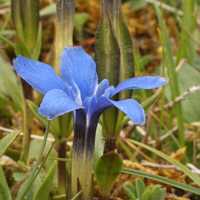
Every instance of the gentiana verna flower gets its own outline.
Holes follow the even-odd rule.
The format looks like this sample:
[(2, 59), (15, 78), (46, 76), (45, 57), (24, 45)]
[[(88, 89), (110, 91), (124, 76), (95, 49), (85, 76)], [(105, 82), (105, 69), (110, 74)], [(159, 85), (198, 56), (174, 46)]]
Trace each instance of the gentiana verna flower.
[(143, 125), (145, 121), (144, 111), (138, 102), (133, 99), (129, 99), (118, 101), (110, 100), (114, 95), (124, 90), (135, 89), (150, 89), (158, 87), (164, 84), (166, 80), (160, 77), (142, 77), (127, 79), (120, 83), (116, 88), (113, 86), (109, 86), (109, 83), (107, 79), (98, 84), (98, 77), (96, 71), (96, 65), (92, 57), (85, 53), (82, 47), (66, 47), (61, 56), (61, 65), (60, 70), (61, 78), (55, 73), (52, 67), (46, 64), (23, 57), (19, 55), (14, 62), (14, 66), (16, 70), (24, 80), (30, 84), (34, 88), (45, 95), (38, 111), (41, 115), (45, 116), (50, 120), (56, 117), (72, 111), (74, 123), (74, 136), (72, 158), (71, 192), (72, 196), (78, 192), (77, 184), (83, 187), (87, 185), (87, 187), (83, 192), (86, 198), (91, 195), (92, 187), (93, 155), (96, 129), (100, 115), (108, 108), (116, 107), (128, 115), (135, 124)]
[(166, 80), (158, 76), (152, 77), (138, 77), (125, 80), (119, 84), (116, 88), (113, 86), (109, 86), (109, 83), (107, 79), (98, 84), (98, 76), (96, 72), (96, 65), (92, 58), (80, 47), (69, 47), (64, 49), (61, 58), (61, 65), (60, 70), (61, 78), (55, 73), (52, 67), (46, 64), (29, 59), (19, 55), (14, 62), (15, 69), (25, 81), (29, 83), (34, 88), (45, 95), (43, 101), (40, 106), (39, 111), (41, 115), (45, 116), (50, 120), (56, 117), (75, 110), (82, 109), (84, 112), (88, 121), (93, 117), (99, 116), (107, 109), (115, 106), (129, 116), (134, 123), (139, 125), (143, 125), (145, 121), (144, 111), (138, 102), (133, 99), (129, 99), (120, 101), (116, 101), (110, 100), (113, 96), (123, 90), (136, 89), (150, 89), (158, 87), (164, 84)]

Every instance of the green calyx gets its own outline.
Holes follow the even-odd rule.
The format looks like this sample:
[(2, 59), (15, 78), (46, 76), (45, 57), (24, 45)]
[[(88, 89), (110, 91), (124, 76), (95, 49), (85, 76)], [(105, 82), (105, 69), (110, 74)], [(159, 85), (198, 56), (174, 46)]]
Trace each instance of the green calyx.
[[(132, 41), (127, 27), (123, 19), (121, 11), (121, 0), (101, 0), (101, 16), (96, 37), (95, 44), (95, 58), (97, 65), (97, 69), (99, 80), (108, 79), (110, 84), (116, 86), (121, 82), (126, 79), (134, 77), (134, 65), (133, 50)], [(118, 136), (120, 128), (121, 123), (125, 115), (123, 112), (115, 108), (110, 108), (112, 109), (107, 110), (102, 114), (102, 118), (104, 131), (104, 137), (107, 138), (114, 137)], [(127, 98), (131, 98), (133, 92), (129, 91), (124, 91), (119, 94), (113, 97), (113, 100), (122, 100)]]

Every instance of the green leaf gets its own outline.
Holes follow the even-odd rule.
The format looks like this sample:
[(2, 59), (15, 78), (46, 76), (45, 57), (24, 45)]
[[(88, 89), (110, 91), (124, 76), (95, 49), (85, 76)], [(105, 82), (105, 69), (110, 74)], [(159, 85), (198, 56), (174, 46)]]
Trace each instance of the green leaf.
[(121, 158), (117, 153), (113, 152), (109, 152), (109, 153), (104, 154), (98, 161), (95, 168), (95, 175), (99, 188), (99, 192), (102, 197), (108, 197), (112, 188), (113, 183), (121, 172), (123, 162)]
[(0, 0), (1, 3), (10, 2), (12, 0)]
[(20, 8), (20, 12), (23, 24), (24, 38), (21, 38), (26, 44), (31, 51), (34, 49), (36, 42), (38, 33), (39, 21), (39, 4), (40, 4), (39, 0), (29, 1), (31, 0), (21, 0), (20, 3), (21, 7)]
[[(183, 115), (185, 120), (189, 123), (199, 121), (200, 117), (200, 107), (196, 105), (200, 104), (199, 103), (200, 92), (199, 90), (194, 93), (189, 94), (186, 98), (186, 99), (181, 102), (183, 109)], [(200, 76), (200, 72), (188, 64), (186, 64), (180, 69), (178, 78), (179, 80), (180, 90), (181, 94), (182, 94), (187, 91), (190, 87), (199, 85)], [(166, 87), (167, 96), (166, 94), (168, 101), (171, 95), (171, 94), (169, 90), (169, 87)]]
[(42, 25), (40, 22), (39, 27), (37, 37), (36, 43), (34, 48), (33, 51), (33, 58), (34, 60), (38, 60), (38, 58), (40, 54), (41, 49), (42, 37)]
[(139, 65), (141, 69), (142, 67), (142, 69), (152, 60), (152, 56), (148, 55), (147, 55), (143, 57), (139, 60)]
[(136, 200), (137, 196), (135, 187), (131, 184), (127, 184), (123, 186), (124, 189), (127, 194), (131, 199), (132, 200)]
[(56, 5), (57, 4), (53, 3), (49, 5), (40, 10), (40, 17), (43, 17), (57, 13), (56, 12)]
[(5, 178), (1, 165), (0, 168), (0, 181), (1, 179), (0, 184), (0, 199), (3, 200), (12, 200), (11, 194)]
[[(34, 196), (35, 196), (37, 191), (39, 188), (41, 184), (41, 181), (38, 175), (37, 177), (31, 186), (26, 194), (26, 196), (25, 196), (27, 200), (33, 200)], [(17, 197), (16, 199), (19, 200), (19, 199), (22, 200), (19, 197), (23, 194), (24, 190), (25, 188), (26, 190), (26, 186), (29, 181), (31, 177), (28, 177), (24, 183), (23, 183), (18, 192)]]
[[(27, 162), (31, 162), (32, 159), (36, 159), (40, 153), (40, 149), (42, 144), (42, 140), (34, 139), (32, 139), (30, 143), (29, 152), (27, 160)], [(51, 146), (51, 141), (47, 141), (44, 152), (48, 151), (50, 144)], [(36, 146), (37, 148), (37, 149), (35, 148)]]
[(74, 26), (78, 33), (78, 38), (80, 42), (83, 38), (81, 37), (83, 37), (82, 30), (83, 25), (85, 24), (87, 20), (89, 15), (86, 13), (77, 13), (74, 18)]
[[(22, 200), (27, 194), (27, 192), (31, 191), (30, 188), (33, 187), (34, 182), (36, 182), (39, 177), (38, 176), (39, 173), (42, 168), (43, 164), (43, 161), (41, 165), (38, 170), (38, 167), (42, 159), (43, 154), (45, 149), (46, 144), (49, 130), (50, 122), (51, 121), (49, 121), (46, 127), (45, 133), (42, 145), (41, 144), (40, 152), (38, 156), (37, 160), (29, 177), (25, 182), (23, 185), (24, 186), (20, 188), (20, 192), (18, 192), (17, 199), (18, 200)], [(38, 188), (34, 190), (32, 191), (37, 191)], [(50, 151), (53, 147), (53, 144), (52, 147), (51, 146)], [(44, 160), (45, 163), (47, 156)], [(47, 155), (50, 153), (49, 151)], [(36, 185), (40, 185), (40, 182), (39, 184)], [(33, 195), (32, 198), (31, 200), (33, 199)], [(56, 142), (52, 143), (55, 144), (55, 143)]]
[(20, 110), (12, 103), (14, 102), (11, 102), (11, 100), (7, 98), (7, 97), (0, 93), (0, 110), (2, 111), (1, 115), (2, 113), (2, 116), (10, 116), (10, 114), (8, 110), (6, 108), (7, 105), (10, 105), (14, 111)]
[(13, 177), (16, 182), (19, 182), (25, 179), (26, 178), (26, 174), (25, 173), (13, 172)]
[(136, 1), (131, 0), (125, 3), (125, 4), (133, 7), (134, 11), (138, 11), (145, 7), (145, 5), (146, 7), (148, 3), (144, 1), (140, 1), (134, 0)]
[[(192, 1), (182, 1), (183, 12), (183, 16), (181, 19), (181, 31), (179, 43), (178, 47), (177, 58), (176, 62), (178, 66), (178, 64), (182, 58), (186, 58), (186, 53), (189, 49), (189, 53), (195, 55), (196, 53), (195, 49), (195, 45), (191, 45), (192, 38), (190, 38), (190, 34), (193, 34), (194, 26), (196, 19), (194, 16), (195, 14), (194, 8), (195, 8), (194, 4), (194, 0), (190, 0)], [(187, 58), (188, 60), (188, 57)]]
[(14, 141), (18, 135), (20, 131), (21, 130), (15, 130), (17, 131), (12, 131), (14, 132), (10, 133), (2, 139), (0, 141), (0, 158), (1, 158), (8, 148)]
[(21, 91), (20, 86), (13, 81), (13, 80), (8, 77), (6, 77), (4, 78), (6, 87), (8, 92), (14, 103), (18, 108), (19, 110), (23, 111), (23, 107), (22, 103), (23, 101), (23, 97)]
[(131, 175), (138, 176), (142, 177), (147, 178), (161, 182), (165, 184), (170, 185), (174, 187), (179, 188), (186, 191), (200, 195), (200, 189), (184, 184), (167, 178), (164, 178), (164, 177), (152, 174), (151, 174), (137, 170), (130, 169), (126, 168), (123, 168), (122, 171), (122, 173), (130, 174)]
[(200, 178), (198, 176), (185, 166), (179, 162), (175, 160), (163, 153), (151, 147), (136, 141), (130, 140), (133, 144), (140, 146), (152, 152), (166, 160), (174, 165), (180, 169), (189, 177), (196, 183), (199, 185), (200, 185)]
[[(43, 116), (38, 113), (38, 108), (32, 101), (28, 100), (26, 100), (28, 106), (32, 112), (33, 114), (39, 121), (42, 125), (46, 126), (48, 121), (46, 117)], [(51, 133), (55, 136), (58, 135), (53, 126), (53, 123), (50, 124), (50, 129), (49, 129)]]
[[(145, 109), (149, 108), (158, 98), (162, 93), (162, 90), (157, 90), (156, 93), (149, 98), (145, 101), (141, 103), (142, 108)], [(131, 119), (127, 116), (125, 117), (124, 118), (122, 122), (121, 127), (121, 128)]]
[[(134, 65), (133, 48), (132, 39), (129, 32), (128, 28), (125, 23), (124, 21), (121, 12), (119, 11), (120, 13), (118, 19), (119, 27), (119, 31), (116, 26), (115, 29), (115, 31), (117, 39), (119, 44), (120, 52), (120, 67), (119, 82), (121, 82), (129, 78), (133, 78), (134, 76)], [(122, 121), (125, 115), (121, 110), (118, 110), (118, 114), (115, 132), (115, 134), (121, 131), (120, 130), (120, 129)], [(126, 99), (131, 98), (132, 94), (132, 90), (127, 90), (119, 93), (119, 95), (118, 100), (122, 100)]]
[(142, 196), (145, 189), (145, 185), (143, 181), (141, 179), (137, 178), (136, 181), (135, 187), (136, 187), (137, 198), (141, 199)]
[(11, 9), (12, 19), (14, 23), (15, 27), (16, 30), (19, 37), (23, 39), (24, 37), (23, 24), (20, 11), (21, 9), (20, 0), (11, 0)]
[[(160, 193), (159, 192), (160, 187), (158, 185), (154, 185), (156, 186), (152, 187), (150, 197), (150, 199), (155, 200), (158, 200), (160, 198), (156, 195)], [(157, 196), (157, 199), (156, 198)]]
[[(173, 54), (172, 49), (170, 43), (171, 45), (170, 39), (168, 34), (166, 25), (163, 17), (159, 7), (158, 6), (155, 0), (153, 0), (158, 20), (161, 27), (163, 42), (164, 40), (164, 45), (166, 48), (166, 55), (167, 69), (169, 80), (170, 87), (172, 95), (172, 101), (175, 102), (175, 98), (179, 96), (180, 94), (179, 84), (178, 79), (177, 72), (176, 74), (175, 67), (176, 69), (175, 63), (173, 59)], [(179, 132), (178, 136), (179, 142), (181, 146), (184, 146), (185, 142), (184, 137), (184, 131), (183, 120), (182, 107), (180, 103), (176, 103), (174, 106), (178, 124), (178, 132)]]
[(57, 161), (54, 161), (54, 163), (50, 169), (49, 169), (47, 174), (46, 175), (44, 180), (38, 190), (34, 199), (35, 200), (48, 200), (49, 195), (51, 187), (52, 187), (53, 180), (56, 172), (57, 166)]
[(192, 63), (192, 64), (196, 69), (200, 71), (200, 58), (198, 57), (194, 59)]
[(151, 199), (154, 200), (164, 200), (165, 198), (166, 192), (166, 188), (161, 188), (158, 184), (156, 187), (155, 185), (152, 189), (151, 194)]
[(16, 76), (14, 72), (11, 68), (11, 66), (0, 54), (0, 67), (1, 65), (0, 70), (0, 93), (6, 94), (7, 96), (8, 92), (5, 86), (4, 79), (3, 77), (6, 75), (7, 76), (11, 79), (12, 79), (14, 83), (18, 83), (17, 82)]
[[(95, 59), (97, 66), (98, 79), (101, 81), (105, 78), (109, 80), (110, 85), (118, 86), (119, 82), (119, 77), (120, 55), (120, 51), (118, 43), (116, 37), (115, 37), (113, 28), (110, 20), (108, 14), (104, 13), (100, 20), (99, 24), (95, 41)], [(112, 109), (107, 110), (102, 114), (103, 124), (107, 133), (111, 137), (112, 137), (113, 131), (115, 128), (117, 120), (117, 117), (118, 109), (114, 108), (110, 108)], [(117, 100), (116, 98), (115, 96), (115, 100)]]
[(96, 132), (95, 143), (94, 158), (93, 156), (94, 163), (98, 163), (97, 162), (99, 159), (103, 154), (105, 142), (103, 139), (102, 132), (102, 128), (100, 124), (98, 124)]
[(148, 190), (146, 189), (143, 194), (141, 198), (141, 200), (153, 200), (151, 199), (150, 198), (151, 190), (149, 188)]
[(32, 59), (32, 55), (28, 47), (23, 40), (18, 37), (16, 37), (15, 40), (15, 54), (17, 55), (21, 55), (27, 58), (28, 58)]
[(107, 16), (103, 16), (105, 17), (101, 17), (98, 28), (95, 43), (95, 59), (97, 66), (97, 70), (99, 81), (100, 83), (103, 79), (107, 78), (109, 81), (110, 85), (112, 85), (117, 86), (119, 82), (119, 76), (120, 56), (120, 51), (118, 43), (113, 31), (113, 28), (111, 23)]

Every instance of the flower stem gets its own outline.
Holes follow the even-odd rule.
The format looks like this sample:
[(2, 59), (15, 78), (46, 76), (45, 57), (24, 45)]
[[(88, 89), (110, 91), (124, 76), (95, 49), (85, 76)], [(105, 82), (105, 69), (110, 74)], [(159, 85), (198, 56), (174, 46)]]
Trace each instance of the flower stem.
[[(59, 194), (65, 194), (66, 192), (66, 162), (62, 161), (58, 161), (58, 190)], [(64, 141), (59, 144), (58, 154), (58, 158), (64, 158), (65, 160), (66, 156), (66, 142)]]
[(104, 138), (105, 142), (104, 151), (103, 153), (105, 154), (112, 151), (115, 151), (116, 147), (116, 139), (118, 138), (113, 137), (115, 138)]
[(22, 85), (20, 85), (20, 90), (22, 98), (22, 108), (23, 124), (23, 129), (24, 135), (22, 143), (22, 149), (20, 157), (20, 160), (26, 163), (26, 162), (28, 155), (29, 151), (30, 137), (29, 132), (29, 128), (28, 126), (30, 122), (30, 118), (26, 103), (25, 99), (25, 95), (23, 91)]

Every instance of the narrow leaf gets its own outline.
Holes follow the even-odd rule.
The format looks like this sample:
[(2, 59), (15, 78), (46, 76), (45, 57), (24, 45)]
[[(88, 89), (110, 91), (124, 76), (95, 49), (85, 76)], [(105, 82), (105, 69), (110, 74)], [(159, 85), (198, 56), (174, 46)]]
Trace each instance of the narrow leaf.
[[(47, 118), (43, 116), (38, 113), (38, 108), (32, 101), (28, 100), (26, 100), (26, 101), (28, 105), (28, 106), (33, 114), (36, 118), (42, 125), (46, 126), (48, 122)], [(55, 136), (57, 135), (57, 133), (54, 128), (52, 122), (50, 125), (49, 131)]]
[(34, 60), (38, 60), (38, 58), (40, 54), (41, 49), (42, 37), (42, 25), (40, 22), (39, 27), (37, 37), (36, 43), (34, 48), (33, 51), (33, 58)]
[(3, 200), (12, 200), (11, 194), (9, 190), (9, 188), (6, 181), (3, 171), (0, 165), (0, 181), (1, 179), (0, 184), (0, 199)]
[(19, 86), (8, 77), (5, 77), (4, 79), (7, 90), (14, 103), (18, 108), (19, 110), (23, 111), (22, 98), (23, 98), (21, 92), (19, 91), (21, 91)]
[(15, 54), (17, 55), (21, 55), (27, 58), (30, 58), (31, 60), (32, 56), (32, 55), (28, 47), (23, 40), (18, 37), (16, 37), (15, 40)]
[(35, 200), (48, 200), (49, 195), (50, 191), (50, 190), (52, 186), (53, 181), (57, 167), (57, 161), (54, 161), (54, 163), (50, 169), (49, 169), (47, 174), (46, 175), (44, 180), (40, 186), (38, 190), (34, 199)]
[(0, 141), (0, 157), (4, 156), (3, 155), (11, 144), (12, 144), (18, 135), (20, 131), (21, 130), (15, 130), (17, 131), (12, 131), (14, 132), (10, 133), (2, 139)]
[(136, 141), (130, 140), (133, 144), (140, 146), (154, 153), (171, 163), (180, 169), (189, 177), (195, 182), (199, 185), (200, 185), (200, 178), (194, 173), (185, 166), (179, 162), (175, 160), (163, 153), (151, 147)]
[(21, 8), (20, 0), (11, 0), (11, 9), (12, 19), (14, 23), (15, 27), (16, 30), (19, 37), (23, 39), (24, 38), (23, 25), (22, 19), (21, 17), (20, 6)]
[[(163, 38), (164, 44), (166, 48), (166, 53), (167, 69), (169, 80), (170, 87), (172, 95), (172, 101), (176, 102), (175, 101), (175, 98), (179, 96), (180, 95), (178, 79), (177, 80), (178, 77), (176, 72), (175, 69), (176, 68), (175, 63), (173, 59), (173, 54), (172, 49), (170, 45), (170, 39), (168, 34), (166, 25), (164, 21), (164, 19), (160, 10), (155, 0), (154, 1), (154, 5), (159, 23), (161, 27)], [(184, 140), (184, 131), (182, 109), (182, 107), (180, 103), (176, 103), (174, 106), (175, 108), (175, 112), (177, 116), (178, 125), (179, 135), (178, 133), (179, 142), (181, 146), (184, 146), (185, 141)]]
[(37, 191), (39, 188), (41, 184), (41, 180), (38, 175), (30, 187), (26, 194), (24, 198), (20, 198), (20, 197), (24, 192), (25, 189), (31, 178), (30, 175), (23, 183), (20, 188), (17, 194), (17, 198), (15, 199), (20, 200), (25, 200), (23, 199), (29, 200), (33, 200), (34, 196), (35, 196)]
[(147, 178), (161, 182), (165, 184), (170, 185), (174, 187), (179, 188), (183, 190), (187, 191), (200, 195), (200, 189), (184, 184), (167, 178), (165, 178), (161, 176), (151, 174), (137, 170), (130, 169), (126, 168), (123, 168), (122, 171), (124, 173), (142, 177)]
[(32, 50), (34, 49), (36, 43), (38, 31), (39, 21), (39, 0), (22, 0), (20, 1), (21, 5), (21, 8), (20, 8), (24, 31), (24, 38), (20, 38), (24, 41), (25, 41), (29, 49)]
[(11, 68), (11, 65), (6, 61), (7, 57), (4, 59), (4, 54), (2, 57), (0, 54), (0, 67), (1, 65), (0, 70), (0, 93), (6, 94), (7, 95), (8, 93), (4, 83), (4, 79), (3, 78), (5, 75), (9, 77), (13, 80), (13, 82), (17, 83), (17, 81), (16, 76), (14, 72)]

